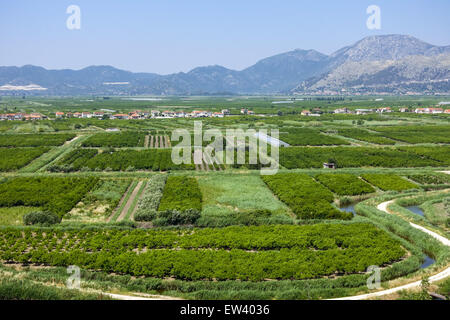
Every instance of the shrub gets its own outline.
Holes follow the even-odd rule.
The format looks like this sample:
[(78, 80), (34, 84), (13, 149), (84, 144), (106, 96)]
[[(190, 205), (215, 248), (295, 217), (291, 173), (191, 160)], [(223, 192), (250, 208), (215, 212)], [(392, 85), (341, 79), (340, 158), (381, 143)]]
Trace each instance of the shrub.
[(157, 217), (157, 211), (153, 209), (137, 209), (139, 210), (135, 213), (134, 220), (137, 221), (142, 222), (146, 221), (149, 222), (153, 220)]
[(25, 225), (34, 225), (38, 224), (43, 225), (51, 225), (56, 224), (60, 222), (60, 218), (56, 215), (53, 213), (46, 211), (34, 211), (36, 212), (31, 212), (26, 214), (23, 216), (23, 220)]
[(201, 212), (195, 209), (188, 209), (183, 211), (173, 210), (158, 211), (155, 218), (153, 222), (156, 226), (171, 225), (183, 225), (194, 224), (200, 216)]

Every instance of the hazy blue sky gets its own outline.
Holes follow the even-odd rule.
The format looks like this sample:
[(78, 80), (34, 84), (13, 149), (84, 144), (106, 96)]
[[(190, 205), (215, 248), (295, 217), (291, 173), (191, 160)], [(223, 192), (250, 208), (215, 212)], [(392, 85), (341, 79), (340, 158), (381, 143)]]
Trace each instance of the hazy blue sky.
[[(155, 72), (164, 74), (189, 70), (197, 66), (219, 64), (229, 68), (240, 70), (253, 64), (259, 59), (298, 48), (313, 49), (329, 54), (368, 35), (397, 33), (411, 35), (435, 45), (450, 45), (450, 0), (391, 0), (385, 1), (367, 0), (257, 0), (109, 0), (5, 0), (0, 2), (0, 65), (17, 65), (32, 64), (52, 68), (72, 68), (79, 69), (89, 65), (106, 64), (132, 71)], [(366, 8), (373, 3), (381, 8), (382, 30), (368, 30), (366, 26)], [(73, 3), (81, 8), (81, 30), (70, 30), (66, 29), (67, 7)]]

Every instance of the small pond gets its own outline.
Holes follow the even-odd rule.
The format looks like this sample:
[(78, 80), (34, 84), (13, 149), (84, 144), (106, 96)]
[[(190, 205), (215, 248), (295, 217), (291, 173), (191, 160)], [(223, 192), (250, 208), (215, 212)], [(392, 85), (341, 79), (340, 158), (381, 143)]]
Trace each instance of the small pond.
[(420, 207), (416, 206), (407, 206), (409, 207), (404, 207), (407, 209), (416, 214), (421, 215), (419, 216), (424, 216), (424, 212), (423, 211)]
[(435, 263), (435, 260), (433, 259), (427, 255), (426, 256), (425, 260), (420, 267), (422, 269), (423, 269), (429, 266), (434, 263)]
[(344, 206), (339, 208), (340, 210), (346, 212), (351, 212), (355, 217), (356, 215), (356, 213), (354, 207), (357, 204), (355, 203), (350, 205)]

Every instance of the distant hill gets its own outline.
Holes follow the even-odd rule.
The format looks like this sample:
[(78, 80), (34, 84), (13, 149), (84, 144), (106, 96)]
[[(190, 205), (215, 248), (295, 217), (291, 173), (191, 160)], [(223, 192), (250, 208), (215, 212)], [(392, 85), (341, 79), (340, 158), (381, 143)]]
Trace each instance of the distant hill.
[(450, 46), (434, 46), (410, 36), (400, 35), (384, 35), (367, 37), (350, 46), (345, 47), (328, 56), (314, 50), (295, 50), (266, 58), (241, 71), (231, 70), (221, 66), (208, 66), (196, 68), (186, 73), (178, 73), (164, 76), (152, 73), (134, 73), (107, 66), (92, 66), (79, 70), (48, 70), (41, 67), (28, 65), (21, 67), (0, 67), (0, 94), (23, 93), (25, 89), (28, 94), (61, 95), (132, 95), (143, 94), (166, 95), (187, 95), (229, 93), (236, 94), (268, 94), (279, 93), (302, 94), (372, 94), (376, 93), (403, 94), (450, 93)]

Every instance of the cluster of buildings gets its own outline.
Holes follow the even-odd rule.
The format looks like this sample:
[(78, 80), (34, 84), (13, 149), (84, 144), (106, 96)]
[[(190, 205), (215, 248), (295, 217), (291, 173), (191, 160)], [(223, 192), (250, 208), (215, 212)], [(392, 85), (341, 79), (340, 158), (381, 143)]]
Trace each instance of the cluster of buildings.
[(311, 116), (316, 117), (321, 116), (319, 115), (323, 112), (315, 111), (311, 112), (310, 110), (303, 110), (302, 112), (301, 110), (301, 115), (304, 116)]
[[(56, 118), (86, 118), (109, 119), (134, 120), (156, 118), (160, 119), (165, 118), (202, 118), (211, 117), (222, 118), (227, 115), (230, 115), (230, 111), (228, 109), (224, 109), (220, 112), (203, 111), (195, 110), (191, 112), (177, 111), (168, 111), (170, 110), (163, 111), (155, 110), (147, 111), (137, 110), (127, 113), (117, 113), (117, 114), (101, 112), (77, 112), (73, 113), (69, 112), (68, 113), (60, 112), (55, 113)], [(248, 114), (253, 114), (251, 113), (245, 113)]]
[[(390, 113), (394, 111), (389, 107), (385, 107), (374, 109), (357, 109), (353, 111), (345, 107), (343, 108), (335, 109), (334, 112), (336, 114), (354, 114), (361, 115), (373, 113)], [(406, 111), (402, 111), (400, 112), (404, 112)], [(408, 109), (406, 108), (405, 108), (406, 110)]]
[(428, 114), (440, 114), (444, 113), (446, 114), (450, 114), (450, 109), (443, 110), (445, 109), (442, 108), (417, 108), (416, 110), (415, 108), (415, 113)]
[(33, 113), (29, 114), (21, 113), (7, 113), (5, 114), (0, 114), (0, 121), (11, 120), (42, 120), (47, 118), (46, 116), (39, 113)]
[[(374, 113), (390, 113), (395, 111), (390, 108), (391, 107), (382, 107), (384, 108), (372, 109), (357, 109), (353, 111), (348, 109), (349, 108), (343, 108), (335, 109), (334, 112), (336, 114), (355, 114), (360, 115)], [(431, 108), (417, 108), (412, 110), (411, 112), (427, 114), (440, 114), (444, 113), (446, 114), (450, 114), (450, 109), (445, 110), (442, 108), (433, 108), (429, 107)], [(404, 107), (400, 108), (399, 107), (399, 112), (410, 112), (409, 108)]]

